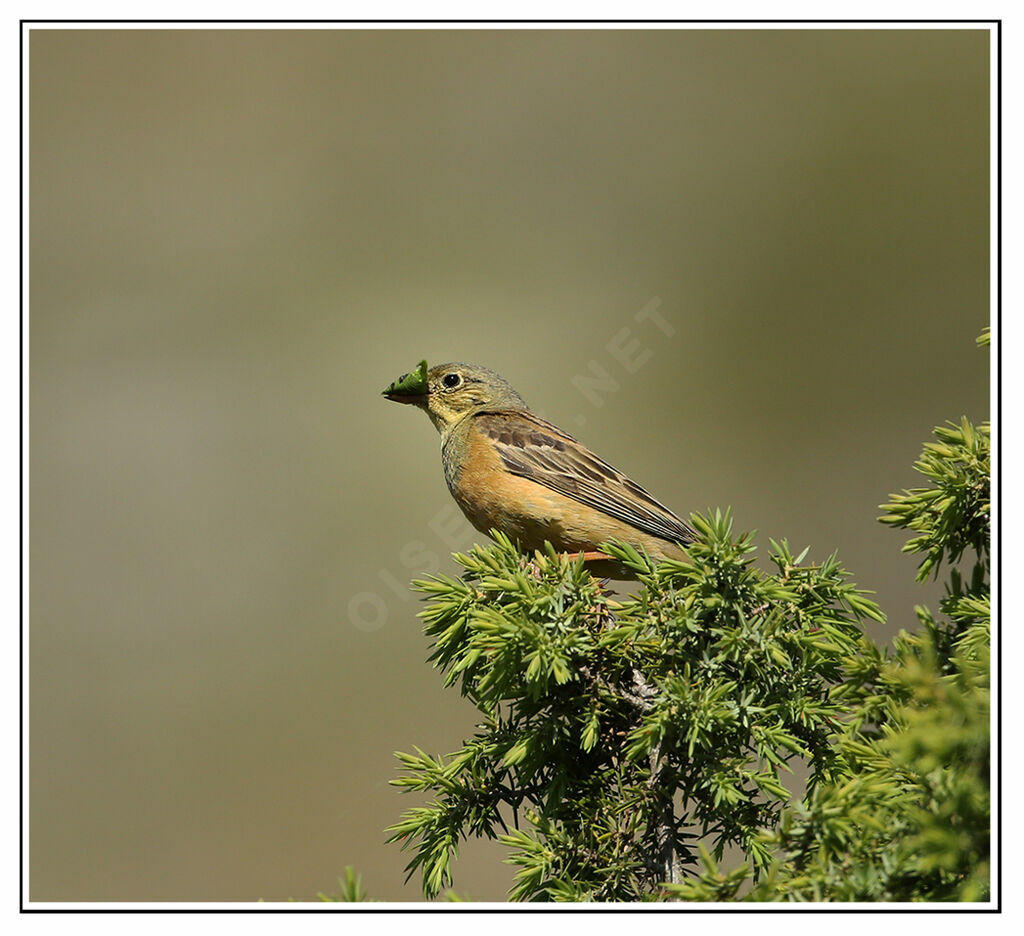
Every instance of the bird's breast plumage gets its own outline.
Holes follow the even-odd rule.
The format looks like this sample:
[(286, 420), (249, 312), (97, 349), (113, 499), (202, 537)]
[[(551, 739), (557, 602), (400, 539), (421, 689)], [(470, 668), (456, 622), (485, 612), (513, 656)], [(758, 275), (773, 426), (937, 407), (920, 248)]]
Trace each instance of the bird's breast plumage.
[(442, 441), (442, 461), (449, 490), (473, 526), (485, 534), (496, 528), (519, 542), (526, 549), (541, 549), (546, 540), (561, 551), (588, 551), (613, 538), (644, 546), (655, 557), (684, 555), (673, 543), (690, 541), (690, 532), (685, 524), (641, 489), (563, 432), (527, 412), (480, 412), (463, 420), (449, 431)]

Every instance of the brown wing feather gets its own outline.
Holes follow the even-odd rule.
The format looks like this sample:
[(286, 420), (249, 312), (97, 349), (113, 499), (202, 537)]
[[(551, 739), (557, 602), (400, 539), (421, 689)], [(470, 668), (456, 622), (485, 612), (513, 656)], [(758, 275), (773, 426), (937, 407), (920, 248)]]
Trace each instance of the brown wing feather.
[(684, 545), (693, 541), (696, 535), (690, 527), (641, 487), (558, 428), (530, 413), (514, 411), (480, 412), (473, 417), (477, 427), (491, 439), (506, 469), (512, 474), (526, 478), (629, 524), (650, 535)]

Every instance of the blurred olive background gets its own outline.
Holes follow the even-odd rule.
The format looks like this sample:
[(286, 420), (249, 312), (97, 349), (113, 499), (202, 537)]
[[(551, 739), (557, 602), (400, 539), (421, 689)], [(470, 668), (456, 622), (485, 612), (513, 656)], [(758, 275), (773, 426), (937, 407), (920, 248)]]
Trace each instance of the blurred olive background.
[[(418, 880), (403, 885), (404, 856), (382, 832), (414, 800), (389, 787), (395, 748), (449, 752), (473, 726), (473, 710), (431, 670), (407, 580), (437, 566), (450, 572), (454, 529), (433, 429), (421, 414), (383, 401), (379, 390), (421, 359), (481, 362), (507, 376), (539, 413), (564, 426), (680, 512), (731, 504), (738, 527), (840, 555), (891, 616), (879, 639), (914, 624), (912, 606), (941, 592), (912, 582), (916, 561), (899, 552), (905, 537), (874, 521), (888, 492), (917, 483), (911, 465), (935, 423), (988, 416), (988, 359), (973, 340), (989, 319), (989, 58), (987, 31), (339, 31), (34, 31), (30, 37), (31, 897), (44, 900), (309, 899), (353, 863), (376, 898), (418, 899)], [(469, 843), (456, 870), (456, 891), (473, 899), (502, 899), (512, 874), (499, 847)], [(579, 378), (604, 372), (608, 389), (589, 399)]]

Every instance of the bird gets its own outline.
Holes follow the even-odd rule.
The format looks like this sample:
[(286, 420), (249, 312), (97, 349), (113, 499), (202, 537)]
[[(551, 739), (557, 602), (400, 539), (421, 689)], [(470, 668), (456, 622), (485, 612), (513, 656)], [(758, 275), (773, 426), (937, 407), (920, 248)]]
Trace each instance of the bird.
[(563, 430), (535, 414), (506, 379), (484, 366), (457, 362), (428, 367), (422, 360), (417, 370), (404, 374), (381, 392), (389, 400), (423, 409), (440, 434), (442, 467), (449, 491), (471, 524), (484, 535), (499, 530), (525, 551), (543, 550), (546, 541), (557, 551), (581, 558), (593, 573), (616, 579), (634, 578), (635, 574), (599, 548), (610, 540), (619, 540), (646, 551), (653, 560), (688, 558), (684, 548), (697, 538), (693, 529), (643, 488)]

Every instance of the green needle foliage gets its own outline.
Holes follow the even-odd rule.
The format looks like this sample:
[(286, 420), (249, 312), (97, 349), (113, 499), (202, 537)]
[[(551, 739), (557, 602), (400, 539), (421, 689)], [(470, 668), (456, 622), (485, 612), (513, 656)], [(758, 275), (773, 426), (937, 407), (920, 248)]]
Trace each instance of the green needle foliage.
[(952, 423), (934, 430), (937, 441), (925, 445), (921, 458), (915, 464), (915, 469), (929, 480), (930, 485), (893, 495), (889, 504), (882, 506), (891, 512), (879, 519), (882, 523), (911, 530), (917, 534), (904, 545), (903, 552), (925, 553), (916, 578), (922, 582), (934, 571), (936, 575), (943, 560), (951, 564), (958, 562), (966, 551), (977, 556), (977, 574), (987, 574), (990, 502), (990, 444), (988, 423), (975, 428), (964, 417), (959, 425)]
[[(845, 763), (835, 780), (810, 790), (805, 798), (784, 811), (780, 821), (763, 839), (774, 857), (768, 872), (741, 899), (755, 901), (985, 901), (990, 898), (989, 832), (990, 814), (990, 692), (989, 427), (973, 427), (966, 419), (935, 430), (937, 442), (928, 444), (915, 468), (932, 483), (891, 497), (881, 522), (915, 533), (904, 550), (923, 554), (917, 579), (938, 573), (941, 562), (958, 563), (968, 554), (973, 562), (968, 583), (957, 566), (951, 566), (940, 619), (923, 607), (915, 608), (921, 628), (913, 635), (900, 631), (891, 655), (874, 652), (848, 661), (845, 682), (833, 693), (847, 708), (832, 744)], [(750, 864), (723, 874), (711, 856), (704, 855), (700, 875), (668, 890), (680, 899), (732, 900), (751, 879)]]
[(697, 860), (697, 839), (705, 840), (718, 859), (729, 844), (741, 848), (756, 869), (767, 870), (772, 856), (761, 832), (777, 826), (789, 795), (780, 775), (795, 758), (806, 760), (811, 788), (837, 777), (845, 762), (832, 741), (847, 706), (834, 692), (844, 684), (847, 659), (877, 654), (859, 626), (865, 618), (884, 620), (876, 605), (851, 583), (834, 555), (817, 564), (793, 554), (785, 542), (771, 545), (772, 574), (754, 568), (749, 536), (734, 537), (728, 514), (691, 518), (701, 538), (689, 549), (693, 561), (653, 563), (628, 545), (609, 544), (608, 551), (635, 571), (643, 587), (636, 598), (617, 601), (577, 562), (552, 552), (526, 557), (498, 533), (495, 545), (455, 557), (466, 571), (461, 579), (441, 577), (416, 584), (431, 599), (424, 616), (435, 663), (483, 715), (477, 733), (446, 759), (421, 752), (397, 755), (406, 773), (395, 784), (434, 795), (429, 804), (411, 809), (388, 831), (414, 853), (407, 870), (420, 872), (427, 897), (450, 885), (452, 861), (463, 836), (497, 837), (512, 849), (508, 860), (520, 868), (510, 897), (515, 900), (643, 900), (665, 895), (662, 882), (681, 882)]
[[(506, 861), (518, 868), (509, 898), (518, 901), (754, 900), (759, 901), (982, 901), (989, 897), (989, 428), (964, 421), (938, 430), (916, 466), (929, 485), (893, 496), (882, 522), (914, 533), (905, 549), (921, 554), (920, 580), (953, 562), (939, 618), (919, 607), (917, 633), (901, 632), (890, 652), (878, 647), (861, 630), (865, 620), (886, 620), (866, 591), (854, 585), (834, 554), (818, 562), (771, 540), (769, 573), (754, 567), (752, 536), (734, 534), (728, 511), (690, 517), (699, 538), (688, 550), (690, 560), (655, 563), (628, 545), (612, 542), (605, 549), (636, 573), (641, 588), (635, 597), (619, 599), (577, 562), (552, 550), (526, 557), (498, 532), (493, 545), (456, 555), (464, 574), (415, 582), (428, 601), (422, 615), (434, 665), (481, 713), (476, 732), (449, 756), (398, 753), (404, 773), (393, 784), (428, 796), (387, 831), (411, 856), (406, 871), (420, 876), (428, 899), (450, 886), (459, 843), (470, 836), (497, 839), (509, 849)], [(782, 778), (799, 762), (807, 778), (805, 794), (794, 802)], [(727, 848), (743, 862), (727, 873), (719, 869)], [(974, 565), (966, 578), (959, 570), (968, 557)]]
[(338, 878), (339, 892), (338, 896), (332, 896), (321, 892), (317, 894), (317, 899), (322, 902), (366, 902), (370, 899), (362, 884), (362, 875), (358, 873), (354, 867), (346, 866), (344, 870), (344, 876)]

